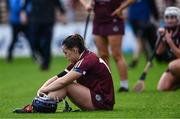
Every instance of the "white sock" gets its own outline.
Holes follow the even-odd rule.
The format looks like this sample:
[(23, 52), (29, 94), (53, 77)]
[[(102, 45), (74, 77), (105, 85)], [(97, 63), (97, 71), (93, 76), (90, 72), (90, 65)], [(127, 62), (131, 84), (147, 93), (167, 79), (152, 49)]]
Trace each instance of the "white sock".
[(121, 87), (128, 88), (128, 84), (127, 80), (121, 80), (121, 84), (120, 82)]

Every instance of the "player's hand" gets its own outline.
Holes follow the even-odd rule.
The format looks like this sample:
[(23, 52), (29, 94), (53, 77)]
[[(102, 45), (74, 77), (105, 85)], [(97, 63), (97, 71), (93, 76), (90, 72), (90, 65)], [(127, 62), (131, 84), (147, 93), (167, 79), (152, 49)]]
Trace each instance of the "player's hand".
[(37, 92), (37, 96), (40, 96), (41, 92), (41, 90), (40, 88)]
[(162, 36), (165, 34), (165, 28), (159, 28), (158, 31), (159, 35)]
[(41, 96), (41, 98), (43, 94), (48, 94), (48, 92), (43, 88), (42, 88), (38, 90), (37, 95), (37, 96)]
[[(164, 36), (165, 34), (165, 28), (158, 28), (157, 33), (159, 36)], [(165, 41), (164, 37), (162, 41), (165, 42)]]
[(66, 15), (57, 15), (56, 17), (56, 21), (65, 25), (66, 23), (67, 25), (67, 19)]
[(115, 16), (116, 15), (120, 18), (124, 18), (122, 11), (120, 8), (118, 8), (110, 15)]
[(40, 92), (40, 93), (37, 94), (37, 96), (42, 97), (44, 97), (46, 94)]
[(166, 30), (165, 33), (165, 39), (166, 41), (169, 45), (173, 43), (172, 38), (172, 31), (170, 31)]
[(20, 20), (22, 24), (27, 24), (28, 20), (27, 16), (25, 12), (26, 11), (22, 11), (20, 14)]
[(91, 3), (89, 5), (88, 3), (85, 7), (86, 11), (90, 12), (91, 11), (93, 10), (93, 7)]

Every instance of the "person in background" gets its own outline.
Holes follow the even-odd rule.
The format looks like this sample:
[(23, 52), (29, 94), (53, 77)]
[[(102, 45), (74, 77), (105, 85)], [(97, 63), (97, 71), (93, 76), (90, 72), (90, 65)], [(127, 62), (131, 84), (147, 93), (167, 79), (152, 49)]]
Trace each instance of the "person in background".
[[(128, 12), (128, 21), (130, 24), (135, 35), (137, 43), (137, 47), (133, 53), (133, 57), (132, 60), (129, 65), (130, 68), (133, 68), (137, 66), (138, 62), (141, 52), (144, 52), (147, 60), (149, 58), (151, 54), (153, 49), (154, 49), (154, 45), (156, 41), (156, 30), (157, 32), (156, 23), (158, 26), (159, 19), (159, 15), (158, 10), (156, 6), (155, 0), (137, 0), (134, 4), (129, 7)], [(153, 17), (153, 21), (152, 19)]]
[[(5, 59), (9, 62), (11, 62), (13, 59), (13, 50), (15, 45), (18, 40), (19, 33), (24, 33), (24, 35), (28, 41), (31, 51), (31, 55), (34, 60), (34, 53), (32, 45), (29, 39), (28, 24), (27, 19), (26, 22), (22, 21), (20, 16), (23, 3), (23, 0), (8, 0), (8, 6), (9, 10), (8, 8), (9, 14), (9, 21), (12, 28), (12, 40), (8, 49), (7, 58)], [(23, 12), (27, 12), (25, 13), (28, 14), (28, 9), (27, 9)]]
[[(35, 55), (39, 57), (40, 57), (41, 62), (40, 63), (40, 69), (43, 70), (48, 70), (50, 66), (51, 58), (51, 50), (52, 32), (55, 20), (55, 11), (57, 10), (61, 12), (64, 19), (65, 17), (65, 10), (60, 0), (25, 0), (25, 4), (23, 6), (23, 10), (26, 9), (28, 3), (31, 3), (31, 9), (29, 17), (29, 21), (30, 39), (31, 41), (35, 51)], [(27, 15), (23, 12), (22, 11), (21, 17), (25, 22), (27, 18), (26, 19)]]
[(175, 6), (177, 4), (177, 0), (164, 0), (165, 5), (168, 6)]
[[(122, 17), (122, 13), (124, 9), (134, 2), (134, 0), (125, 0), (127, 1), (119, 0), (93, 0), (95, 4), (89, 3), (88, 3), (84, 0), (80, 0), (80, 1), (87, 11), (91, 11), (93, 8), (94, 12), (93, 29), (93, 33), (95, 41), (96, 46), (98, 51), (98, 55), (109, 65), (109, 56), (110, 54), (108, 50), (109, 46), (112, 53), (113, 58), (116, 64), (121, 81), (120, 85), (119, 92), (123, 91), (126, 92), (128, 91), (128, 74), (126, 62), (124, 57), (122, 53), (122, 39), (124, 32), (124, 21)], [(94, 5), (94, 9), (93, 6), (93, 4)]]
[(0, 24), (3, 24), (8, 22), (8, 4), (6, 0), (0, 0)]
[(159, 55), (165, 52), (167, 52), (169, 60), (169, 63), (168, 68), (162, 75), (157, 86), (157, 90), (161, 91), (165, 91), (174, 90), (180, 87), (180, 65), (180, 9), (177, 7), (168, 7), (165, 9), (164, 16), (165, 28), (159, 28), (159, 33), (163, 38), (156, 52), (158, 56)]

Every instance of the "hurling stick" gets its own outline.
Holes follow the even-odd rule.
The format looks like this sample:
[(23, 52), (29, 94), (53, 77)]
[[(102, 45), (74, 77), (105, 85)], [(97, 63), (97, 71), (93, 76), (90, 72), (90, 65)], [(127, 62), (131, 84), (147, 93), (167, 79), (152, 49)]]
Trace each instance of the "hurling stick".
[(153, 60), (156, 54), (156, 51), (160, 44), (163, 38), (162, 34), (161, 36), (158, 36), (158, 40), (156, 45), (152, 53), (152, 54), (148, 60), (148, 61), (141, 75), (140, 76), (139, 80), (137, 81), (133, 89), (133, 91), (138, 92), (140, 92), (144, 90), (145, 86), (144, 82), (146, 78), (146, 76), (151, 66)]

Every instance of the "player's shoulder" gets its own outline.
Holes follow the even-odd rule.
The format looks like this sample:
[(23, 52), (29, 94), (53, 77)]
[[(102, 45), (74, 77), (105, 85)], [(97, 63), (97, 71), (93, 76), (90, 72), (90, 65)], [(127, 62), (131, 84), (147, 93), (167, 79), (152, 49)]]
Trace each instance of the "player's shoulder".
[(86, 60), (92, 60), (90, 61), (98, 59), (97, 55), (91, 51), (87, 50), (85, 53), (85, 56), (83, 58)]

